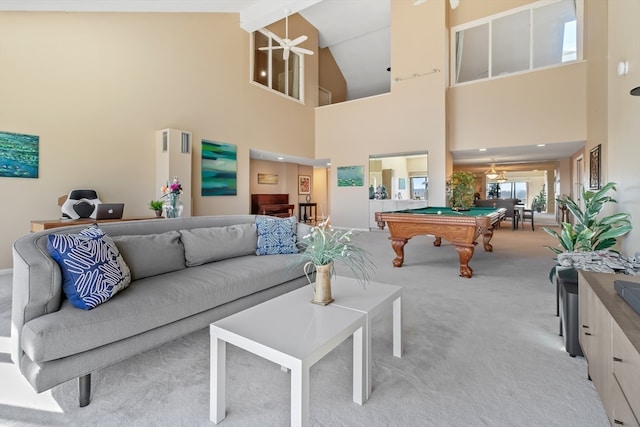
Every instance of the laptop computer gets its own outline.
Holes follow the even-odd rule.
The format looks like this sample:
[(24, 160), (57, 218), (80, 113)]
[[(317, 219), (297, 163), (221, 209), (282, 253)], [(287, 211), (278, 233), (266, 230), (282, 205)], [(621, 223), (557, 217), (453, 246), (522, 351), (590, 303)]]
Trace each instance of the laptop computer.
[(114, 219), (121, 219), (123, 214), (124, 207), (124, 203), (101, 203), (97, 205), (96, 218), (97, 220)]

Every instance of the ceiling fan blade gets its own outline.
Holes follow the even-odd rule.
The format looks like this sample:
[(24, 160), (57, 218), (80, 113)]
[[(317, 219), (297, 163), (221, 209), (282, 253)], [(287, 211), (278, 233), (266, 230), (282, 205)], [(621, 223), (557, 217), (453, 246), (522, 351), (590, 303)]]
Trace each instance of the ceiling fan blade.
[(294, 46), (299, 44), (307, 40), (308, 38), (306, 35), (302, 35), (298, 37), (289, 42), (289, 44), (290, 46)]
[(285, 49), (284, 48), (283, 46), (274, 46), (270, 47), (266, 46), (264, 47), (259, 47), (258, 49), (262, 51), (269, 50)]
[(283, 53), (283, 60), (286, 61), (288, 60), (290, 52), (290, 49), (287, 47), (285, 47)]
[(272, 39), (276, 41), (277, 43), (281, 45), (285, 45), (286, 44), (285, 41), (276, 34), (271, 31), (267, 30), (266, 31)]
[(314, 52), (308, 49), (303, 48), (295, 46), (294, 46), (290, 49), (294, 52), (300, 54), (313, 55), (314, 53)]

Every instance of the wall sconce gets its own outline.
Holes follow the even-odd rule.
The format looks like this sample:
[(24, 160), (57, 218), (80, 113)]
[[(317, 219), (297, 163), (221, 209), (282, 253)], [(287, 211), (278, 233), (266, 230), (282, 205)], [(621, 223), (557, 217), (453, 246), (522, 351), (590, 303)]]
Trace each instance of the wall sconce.
[(628, 61), (622, 61), (618, 63), (617, 68), (617, 74), (620, 76), (627, 75), (628, 73), (629, 65)]

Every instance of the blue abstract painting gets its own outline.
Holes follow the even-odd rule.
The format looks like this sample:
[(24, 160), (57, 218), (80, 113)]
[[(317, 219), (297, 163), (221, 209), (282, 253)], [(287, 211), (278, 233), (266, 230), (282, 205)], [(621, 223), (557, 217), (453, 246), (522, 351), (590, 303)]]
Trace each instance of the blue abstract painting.
[(214, 196), (237, 195), (237, 149), (236, 145), (202, 140), (201, 181), (202, 181), (201, 196)]
[(39, 168), (39, 136), (6, 132), (0, 131), (0, 177), (34, 178), (38, 178)]

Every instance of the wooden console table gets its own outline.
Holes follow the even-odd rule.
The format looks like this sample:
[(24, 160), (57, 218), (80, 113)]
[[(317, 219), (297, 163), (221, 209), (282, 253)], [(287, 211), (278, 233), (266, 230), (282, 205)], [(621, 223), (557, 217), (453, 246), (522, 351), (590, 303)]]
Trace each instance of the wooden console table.
[(63, 227), (67, 226), (96, 224), (112, 222), (130, 221), (154, 219), (159, 217), (133, 217), (129, 218), (114, 219), (98, 220), (92, 218), (72, 219), (62, 219), (40, 220), (31, 220), (31, 232), (35, 232), (42, 231), (54, 228)]
[(299, 203), (299, 221), (306, 223), (308, 222), (315, 223), (317, 214), (317, 203), (312, 203), (306, 202), (308, 203)]

